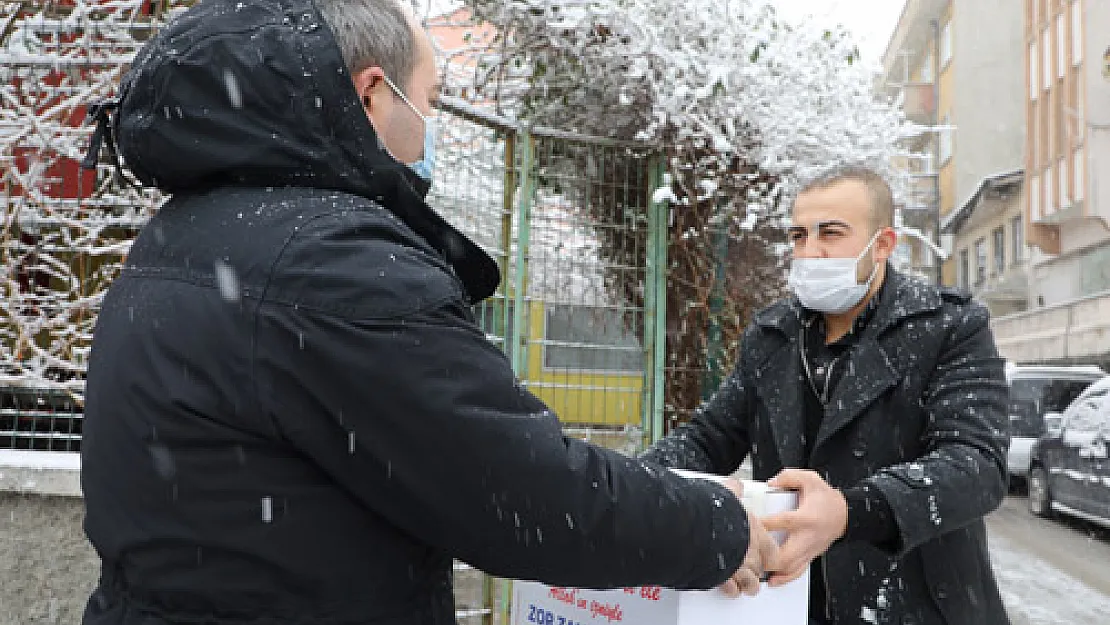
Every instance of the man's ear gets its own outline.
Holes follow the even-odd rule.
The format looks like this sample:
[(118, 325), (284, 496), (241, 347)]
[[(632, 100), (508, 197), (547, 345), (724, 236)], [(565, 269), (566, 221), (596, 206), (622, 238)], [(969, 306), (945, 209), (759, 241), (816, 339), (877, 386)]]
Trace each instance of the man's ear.
[(884, 261), (888, 260), (893, 254), (898, 242), (898, 234), (892, 227), (884, 227), (879, 233), (874, 246), (877, 260)]
[(385, 79), (385, 74), (381, 67), (371, 66), (356, 72), (352, 77), (357, 96), (364, 107), (370, 110), (384, 97), (392, 97), (391, 90)]

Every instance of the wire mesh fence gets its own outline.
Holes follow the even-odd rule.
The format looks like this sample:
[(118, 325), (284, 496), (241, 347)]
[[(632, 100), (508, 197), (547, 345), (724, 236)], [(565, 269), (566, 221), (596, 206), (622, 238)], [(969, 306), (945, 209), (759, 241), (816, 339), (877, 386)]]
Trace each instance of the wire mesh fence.
[(0, 449), (74, 452), (79, 451), (82, 428), (82, 414), (72, 395), (62, 390), (31, 387), (0, 388)]
[[(499, 261), (503, 280), (496, 294), (476, 308), (476, 316), (489, 338), (503, 348), (523, 385), (544, 401), (563, 423), (565, 433), (632, 454), (661, 432), (663, 348), (666, 226), (662, 206), (651, 202), (653, 185), (658, 185), (660, 155), (642, 146), (519, 126), (511, 120), (496, 117), (445, 98), (439, 111), (438, 167), (428, 202)], [(509, 585), (484, 579), (484, 605), (505, 620), (508, 616)]]
[(659, 208), (650, 202), (651, 177), (658, 166), (658, 154), (640, 146), (535, 129), (526, 131), (512, 122), (470, 109), (460, 102), (446, 99), (441, 111), (440, 163), (429, 202), (500, 261), (503, 283), (495, 296), (478, 307), (478, 318), (491, 338), (504, 348), (523, 384), (551, 408), (569, 432), (629, 452), (641, 447), (653, 424), (654, 362), (662, 318), (653, 298), (644, 297), (662, 279), (662, 255), (650, 215)]

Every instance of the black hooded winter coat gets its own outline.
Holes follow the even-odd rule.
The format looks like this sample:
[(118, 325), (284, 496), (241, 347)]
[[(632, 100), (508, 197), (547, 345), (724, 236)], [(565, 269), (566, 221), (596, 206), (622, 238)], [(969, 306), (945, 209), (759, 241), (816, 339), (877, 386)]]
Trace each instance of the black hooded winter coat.
[(441, 625), (455, 622), (450, 572), (456, 558), (496, 575), (586, 588), (651, 584), (704, 589), (721, 583), (740, 564), (748, 543), (746, 516), (737, 500), (719, 485), (684, 480), (652, 465), (564, 436), (556, 416), (518, 384), (506, 359), (475, 324), (470, 307), (495, 291), (499, 274), (492, 260), (423, 202), (427, 186), (380, 148), (330, 31), (310, 0), (204, 0), (178, 18), (144, 47), (124, 80), (112, 127), (125, 165), (142, 181), (172, 195), (136, 238), (123, 271), (104, 299), (91, 350), (82, 454), (87, 534), (103, 561), (102, 577), (87, 606), (85, 625), (192, 623)]

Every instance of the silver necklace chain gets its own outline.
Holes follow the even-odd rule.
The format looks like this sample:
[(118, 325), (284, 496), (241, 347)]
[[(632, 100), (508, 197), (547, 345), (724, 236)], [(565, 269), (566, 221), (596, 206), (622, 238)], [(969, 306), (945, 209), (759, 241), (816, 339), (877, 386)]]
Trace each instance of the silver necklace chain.
[(805, 323), (800, 338), (800, 347), (803, 364), (807, 379), (814, 393), (823, 405), (827, 405), (829, 401), (830, 386), (833, 370), (847, 352), (843, 353), (832, 358), (828, 365), (818, 368), (818, 374), (824, 374), (822, 391), (818, 389), (813, 375), (806, 345), (807, 341), (806, 332), (809, 330), (813, 320), (811, 319)]

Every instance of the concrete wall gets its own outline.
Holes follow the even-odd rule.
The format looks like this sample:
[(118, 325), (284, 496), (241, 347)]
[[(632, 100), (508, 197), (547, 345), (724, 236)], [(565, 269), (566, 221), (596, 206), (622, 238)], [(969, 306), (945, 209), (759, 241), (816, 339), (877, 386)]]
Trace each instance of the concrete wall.
[(1084, 183), (1084, 207), (1060, 216), (1058, 257), (1037, 252), (1032, 268), (1033, 301), (1040, 299), (1049, 306), (1097, 294), (1110, 289), (1110, 77), (1104, 75), (1105, 64), (1104, 55), (1110, 42), (1104, 35), (1110, 28), (1110, 2), (1085, 0), (1083, 22), (1085, 42), (1080, 90), (1085, 93), (1085, 103), (1081, 110), (1086, 127), (1083, 151), (1087, 173), (1074, 182)]
[[(937, 124), (943, 124), (947, 116), (949, 125), (958, 126), (952, 132), (952, 155), (946, 162), (938, 160), (935, 164), (939, 171), (940, 207), (942, 215), (953, 209), (959, 200), (955, 194), (955, 164), (959, 157), (961, 147), (965, 141), (961, 138), (955, 111), (957, 66), (964, 61), (959, 56), (956, 15), (951, 2), (940, 14), (937, 27), (939, 32), (934, 32), (930, 23), (927, 47), (931, 51), (944, 47), (935, 43), (935, 35), (939, 34), (943, 37), (945, 24), (952, 20), (951, 30), (952, 54), (947, 63), (943, 62), (942, 52), (935, 59), (934, 66), (937, 76), (938, 101)], [(933, 140), (939, 141), (940, 133)]]
[[(1024, 15), (1024, 3), (1009, 0), (953, 0), (942, 13), (940, 25), (951, 20), (952, 60), (939, 74), (939, 101), (938, 122), (942, 122), (947, 114), (950, 125), (954, 125), (952, 156), (948, 161), (939, 163), (940, 208), (943, 215), (967, 201), (985, 176), (1021, 168), (1023, 164), (1026, 126)], [(951, 285), (956, 281), (958, 266), (951, 260), (944, 265), (944, 280)]]
[[(79, 625), (86, 602), (98, 578), (100, 561), (83, 533), (84, 504), (80, 496), (77, 454), (42, 452), (16, 452), (0, 449), (0, 625)], [(463, 625), (483, 623), (478, 613), (486, 604), (483, 596), (484, 574), (459, 563), (456, 567), (455, 580), (457, 617)], [(494, 582), (493, 606), (500, 605), (502, 582)]]
[(83, 503), (79, 497), (0, 492), (0, 625), (74, 625), (80, 623), (86, 599), (94, 585), (99, 567), (99, 560), (82, 533)]
[[(942, 218), (954, 209), (961, 200), (956, 194), (955, 175), (962, 146), (970, 142), (960, 134), (955, 106), (956, 97), (956, 73), (958, 65), (968, 60), (959, 58), (959, 38), (956, 22), (959, 18), (953, 5), (957, 0), (951, 0), (941, 13), (938, 25), (938, 32), (932, 32), (929, 38), (929, 48), (935, 51), (944, 46), (936, 44), (936, 35), (943, 37), (945, 23), (951, 22), (951, 35), (952, 57), (945, 65), (943, 61), (943, 51), (936, 55), (938, 101), (937, 124), (955, 126), (955, 130), (943, 131), (951, 133), (952, 152), (948, 160), (941, 160), (939, 144), (942, 133), (936, 133), (933, 138), (937, 160), (935, 164), (938, 172), (938, 202), (940, 214)], [(942, 263), (942, 283), (947, 284), (954, 284), (956, 279), (956, 264), (950, 260)]]
[(1078, 273), (1078, 262), (1072, 259), (1048, 256), (1036, 249), (1033, 264), (1030, 271), (1031, 293), (1031, 306), (1054, 306), (1074, 299), (1079, 292)]
[(1044, 308), (996, 319), (991, 324), (1001, 356), (1019, 363), (1037, 363), (1110, 364), (1110, 293), (1082, 299), (1066, 304)]
[(1110, 3), (1103, 0), (1084, 0), (1085, 41), (1084, 60), (1086, 84), (1086, 104), (1084, 112), (1087, 125), (1088, 192), (1087, 197), (1090, 206), (1089, 215), (1101, 217), (1110, 224), (1110, 77), (1106, 76), (1108, 62), (1104, 57), (1110, 44), (1107, 34), (1110, 30)]
[[(956, 235), (953, 254), (958, 269), (962, 251), (967, 251), (971, 260), (970, 282), (968, 286), (974, 296), (988, 306), (993, 317), (1008, 315), (1026, 310), (1029, 306), (1028, 275), (1030, 252), (1028, 246), (1022, 245), (1020, 261), (1016, 262), (1013, 247), (1013, 218), (1022, 216), (1024, 208), (1023, 194), (1020, 187), (1004, 198), (991, 197), (982, 199), (967, 222)], [(987, 242), (987, 277), (985, 283), (976, 284), (976, 267), (975, 244), (980, 238)], [(1004, 267), (1001, 273), (997, 273), (994, 261), (994, 230), (1002, 227), (1004, 234), (1003, 245)], [(1020, 294), (1021, 300), (1012, 299)]]
[(85, 603), (98, 576), (99, 560), (83, 534), (82, 525), (84, 510), (79, 481), (79, 457), (73, 453), (0, 450), (0, 625), (71, 625), (80, 623)]
[(1031, 273), (1032, 299), (1035, 304), (1040, 296), (1044, 305), (1050, 306), (1093, 295), (1110, 289), (1110, 231), (1103, 220), (1096, 218), (1078, 218), (1063, 222), (1060, 226), (1061, 246), (1065, 253), (1058, 256), (1051, 256), (1036, 253)]
[(971, 196), (982, 178), (998, 172), (1018, 169), (1023, 166), (1026, 125), (1026, 103), (1024, 23), (1024, 3), (1011, 0), (956, 0), (953, 17), (954, 75), (953, 81), (952, 120), (957, 127), (954, 154), (954, 194), (956, 202), (964, 202)]

